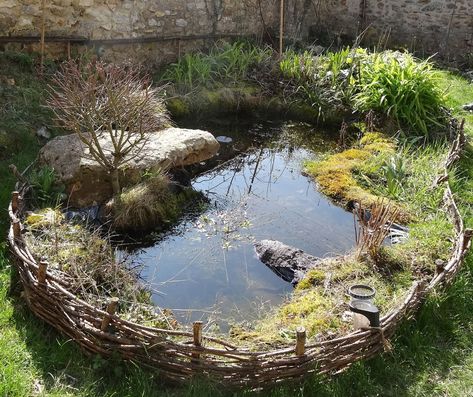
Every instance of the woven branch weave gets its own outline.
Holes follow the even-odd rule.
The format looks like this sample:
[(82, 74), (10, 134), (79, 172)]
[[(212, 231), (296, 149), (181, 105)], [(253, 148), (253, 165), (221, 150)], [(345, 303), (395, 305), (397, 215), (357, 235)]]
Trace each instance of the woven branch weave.
[[(324, 373), (333, 373), (341, 371), (355, 361), (371, 357), (386, 348), (388, 339), (393, 333), (400, 322), (414, 313), (426, 296), (433, 288), (450, 283), (460, 269), (464, 257), (470, 245), (472, 231), (465, 228), (448, 181), (448, 171), (460, 156), (465, 143), (463, 129), (461, 125), (445, 162), (443, 173), (435, 183), (445, 183), (444, 203), (454, 227), (456, 236), (448, 263), (429, 280), (418, 280), (413, 283), (401, 305), (383, 317), (379, 328), (364, 329), (313, 343), (309, 340), (302, 354), (296, 355), (296, 345), (287, 345), (273, 351), (253, 351), (241, 346), (234, 346), (226, 341), (203, 335), (202, 342), (196, 342), (194, 333), (148, 327), (121, 318), (119, 313), (112, 315), (83, 301), (70, 292), (66, 281), (57, 270), (47, 271), (44, 283), (38, 280), (39, 265), (21, 237), (19, 220), (23, 210), (22, 206), (10, 203), (9, 212), (11, 223), (8, 239), (17, 260), (18, 271), (28, 305), (33, 313), (75, 341), (87, 351), (105, 356), (117, 355), (145, 366), (158, 369), (162, 375), (177, 381), (185, 381), (197, 375), (204, 375), (217, 382), (222, 382), (227, 386), (256, 388), (269, 386), (286, 379), (296, 378), (311, 372)], [(104, 332), (102, 325), (105, 318), (108, 324)]]

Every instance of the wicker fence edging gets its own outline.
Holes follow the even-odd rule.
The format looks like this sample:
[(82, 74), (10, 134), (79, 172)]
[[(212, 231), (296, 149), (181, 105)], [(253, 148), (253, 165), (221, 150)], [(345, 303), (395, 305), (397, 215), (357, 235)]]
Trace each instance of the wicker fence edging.
[(445, 183), (444, 203), (453, 223), (456, 236), (449, 261), (439, 269), (431, 280), (418, 280), (413, 283), (401, 305), (383, 317), (379, 328), (368, 328), (320, 341), (305, 344), (305, 332), (299, 329), (297, 344), (270, 351), (251, 351), (247, 348), (234, 346), (228, 342), (202, 334), (201, 324), (194, 324), (193, 332), (187, 332), (149, 327), (125, 320), (115, 313), (115, 304), (111, 301), (106, 312), (85, 302), (69, 291), (60, 271), (48, 269), (45, 262), (37, 263), (22, 237), (22, 226), (19, 219), (24, 208), (21, 198), (23, 188), (13, 194), (9, 209), (11, 224), (8, 235), (8, 241), (17, 260), (18, 273), (24, 290), (26, 301), (33, 313), (75, 341), (86, 350), (107, 357), (118, 353), (124, 360), (132, 360), (145, 366), (158, 369), (162, 375), (177, 381), (185, 381), (196, 375), (208, 376), (212, 380), (223, 383), (227, 386), (256, 388), (269, 386), (285, 379), (297, 378), (309, 372), (334, 373), (341, 371), (355, 361), (371, 357), (388, 348), (388, 339), (402, 320), (413, 314), (430, 291), (440, 285), (446, 285), (452, 281), (460, 269), (472, 237), (472, 230), (465, 228), (448, 181), (448, 172), (459, 157), (466, 142), (462, 124), (457, 131), (457, 136), (449, 152), (443, 171), (435, 183)]

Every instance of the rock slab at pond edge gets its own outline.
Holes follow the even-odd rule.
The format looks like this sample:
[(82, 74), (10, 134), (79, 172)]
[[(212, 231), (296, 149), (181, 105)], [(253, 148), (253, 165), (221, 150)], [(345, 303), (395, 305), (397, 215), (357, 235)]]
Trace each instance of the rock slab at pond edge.
[[(108, 173), (94, 160), (90, 158), (88, 149), (80, 140), (76, 134), (71, 134), (54, 138), (41, 149), (39, 156), (40, 164), (50, 166), (55, 170), (60, 182), (66, 186), (66, 191), (69, 197), (69, 205), (73, 206), (82, 207), (103, 203), (112, 196), (112, 190)], [(195, 164), (212, 158), (219, 151), (219, 143), (209, 131), (175, 128), (168, 128), (161, 131), (150, 134), (144, 146), (131, 155), (133, 159), (127, 163), (120, 175), (122, 186), (129, 186), (139, 182), (142, 173), (149, 170), (168, 169)], [(112, 153), (111, 139), (105, 133), (100, 139), (100, 143), (105, 153)]]
[(298, 284), (309, 270), (317, 266), (322, 263), (321, 259), (305, 253), (300, 249), (289, 246), (274, 240), (262, 240), (255, 243), (255, 248), (258, 258), (276, 274), (287, 282), (290, 282), (294, 285)]

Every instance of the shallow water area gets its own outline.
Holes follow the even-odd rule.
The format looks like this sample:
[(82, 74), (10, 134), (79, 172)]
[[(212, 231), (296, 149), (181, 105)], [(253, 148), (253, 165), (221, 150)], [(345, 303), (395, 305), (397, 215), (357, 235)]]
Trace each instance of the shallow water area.
[(252, 122), (240, 123), (233, 120), (222, 120), (191, 127), (210, 130), (215, 136), (230, 138), (220, 140), (221, 149), (218, 157), (201, 165), (202, 170), (192, 181), (192, 187), (207, 196), (208, 203), (199, 207), (199, 213), (188, 216), (169, 232), (157, 236), (152, 246), (134, 251), (133, 258), (145, 264), (142, 276), (155, 292), (152, 298), (158, 307), (171, 309), (180, 323), (202, 320), (225, 331), (232, 322), (252, 322), (273, 307), (279, 305), (292, 290), (292, 286), (281, 279), (257, 259), (253, 246), (254, 242), (264, 239), (274, 239), (302, 249), (310, 254), (321, 257), (344, 253), (354, 245), (353, 215), (336, 206), (317, 190), (315, 183), (302, 174), (303, 161), (335, 148), (334, 140), (326, 133), (306, 124), (285, 122)]

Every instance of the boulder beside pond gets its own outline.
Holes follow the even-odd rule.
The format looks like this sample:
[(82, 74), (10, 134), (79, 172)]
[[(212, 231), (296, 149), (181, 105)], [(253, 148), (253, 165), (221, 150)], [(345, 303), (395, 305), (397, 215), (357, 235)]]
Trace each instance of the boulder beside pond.
[[(65, 184), (70, 206), (84, 207), (104, 202), (112, 196), (112, 189), (108, 173), (94, 160), (90, 156), (87, 147), (81, 142), (76, 134), (55, 137), (41, 149), (39, 156), (40, 163), (54, 168), (61, 183)], [(129, 186), (139, 182), (143, 173), (150, 170), (165, 169), (170, 169), (194, 164), (207, 160), (215, 155), (219, 149), (219, 144), (209, 131), (175, 128), (168, 128), (161, 131), (150, 134), (146, 144), (134, 153), (131, 154), (132, 160), (126, 164), (121, 174), (122, 186)], [(99, 140), (105, 153), (112, 153), (111, 139), (105, 135)]]
[(263, 240), (255, 243), (255, 248), (258, 258), (276, 274), (286, 281), (296, 285), (301, 281), (309, 270), (323, 263), (321, 259), (310, 255), (297, 248), (292, 247), (275, 240)]

